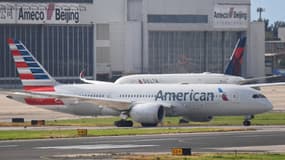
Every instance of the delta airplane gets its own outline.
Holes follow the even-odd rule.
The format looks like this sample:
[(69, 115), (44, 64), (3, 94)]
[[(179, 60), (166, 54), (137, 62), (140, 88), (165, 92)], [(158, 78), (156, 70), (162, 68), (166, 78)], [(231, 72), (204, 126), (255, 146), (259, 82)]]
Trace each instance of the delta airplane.
[(236, 115), (245, 115), (244, 125), (249, 126), (253, 115), (266, 112), (272, 110), (272, 105), (268, 99), (257, 90), (250, 88), (253, 86), (228, 84), (123, 84), (119, 85), (108, 82), (99, 82), (95, 84), (61, 84), (55, 81), (30, 52), (21, 41), (12, 39), (8, 39), (8, 43), (20, 78), (23, 86), (23, 92), (9, 92), (7, 98), (22, 102), (31, 105), (38, 106), (42, 108), (55, 111), (80, 115), (88, 115), (92, 116), (99, 115), (110, 115), (119, 116), (123, 119), (115, 122), (115, 126), (133, 126), (132, 120), (127, 120), (129, 117), (143, 126), (154, 126), (163, 121), (165, 116), (181, 116), (189, 120), (202, 122), (209, 121), (215, 116)]
[[(261, 77), (248, 79), (244, 79), (241, 75), (241, 70), (242, 58), (244, 53), (246, 42), (246, 37), (242, 37), (238, 40), (231, 57), (224, 74), (211, 73), (207, 72), (201, 73), (192, 73), (170, 74), (139, 74), (124, 76), (118, 79), (113, 83), (118, 84), (140, 84), (163, 83), (177, 83), (202, 84), (200, 83), (207, 84), (244, 84), (270, 78), (278, 77), (281, 75), (276, 75), (265, 77)], [(80, 80), (86, 83), (93, 84), (99, 83), (98, 81), (90, 80), (84, 78), (84, 70), (80, 74)]]

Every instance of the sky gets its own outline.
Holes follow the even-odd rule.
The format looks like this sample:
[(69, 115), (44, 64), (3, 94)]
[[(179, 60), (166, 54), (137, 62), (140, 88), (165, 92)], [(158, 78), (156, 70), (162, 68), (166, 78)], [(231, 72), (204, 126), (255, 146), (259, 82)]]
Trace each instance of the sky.
[(265, 12), (262, 14), (262, 18), (269, 19), (269, 23), (272, 24), (276, 21), (285, 21), (285, 0), (251, 0), (251, 20), (257, 20), (259, 16), (259, 15), (256, 11), (256, 10), (258, 7), (265, 8)]

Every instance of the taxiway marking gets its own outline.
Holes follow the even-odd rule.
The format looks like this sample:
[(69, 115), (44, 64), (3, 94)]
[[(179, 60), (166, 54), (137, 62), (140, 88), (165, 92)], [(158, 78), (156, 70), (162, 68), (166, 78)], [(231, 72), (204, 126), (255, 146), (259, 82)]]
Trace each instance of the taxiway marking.
[(130, 144), (122, 145), (106, 144), (102, 144), (98, 145), (81, 145), (65, 146), (58, 146), (42, 147), (36, 147), (36, 149), (74, 149), (89, 150), (93, 149), (97, 150), (102, 149), (116, 149), (125, 148), (123, 149), (130, 148), (135, 148), (150, 147), (159, 146), (157, 145), (134, 145)]

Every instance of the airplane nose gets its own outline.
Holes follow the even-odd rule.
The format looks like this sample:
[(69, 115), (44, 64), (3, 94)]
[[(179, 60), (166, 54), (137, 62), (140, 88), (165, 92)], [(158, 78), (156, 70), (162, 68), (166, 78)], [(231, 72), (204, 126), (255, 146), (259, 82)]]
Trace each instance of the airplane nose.
[(268, 100), (266, 99), (265, 103), (263, 104), (263, 108), (265, 112), (271, 111), (273, 108), (273, 107), (272, 103)]

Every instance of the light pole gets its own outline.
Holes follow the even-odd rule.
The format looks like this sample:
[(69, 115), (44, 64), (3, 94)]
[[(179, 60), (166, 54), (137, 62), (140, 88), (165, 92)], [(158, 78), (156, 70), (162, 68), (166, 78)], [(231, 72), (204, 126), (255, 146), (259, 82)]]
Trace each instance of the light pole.
[(262, 15), (261, 17), (262, 12), (265, 12), (265, 8), (263, 8), (259, 7), (258, 9), (257, 7), (257, 12), (259, 13), (259, 17), (258, 21), (262, 21)]

